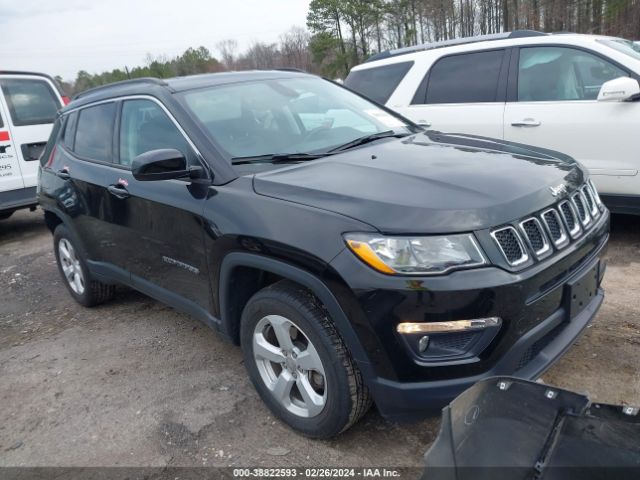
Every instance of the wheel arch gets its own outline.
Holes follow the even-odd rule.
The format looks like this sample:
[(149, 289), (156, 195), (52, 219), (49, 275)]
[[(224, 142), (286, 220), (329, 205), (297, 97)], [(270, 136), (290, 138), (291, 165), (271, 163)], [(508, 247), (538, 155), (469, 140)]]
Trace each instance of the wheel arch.
[(221, 264), (219, 282), (219, 301), (221, 321), (221, 333), (234, 342), (238, 344), (239, 322), (242, 309), (238, 309), (232, 300), (233, 291), (232, 280), (237, 269), (247, 268), (265, 272), (301, 285), (311, 291), (324, 305), (366, 381), (375, 375), (367, 354), (351, 323), (334, 295), (324, 282), (315, 275), (292, 264), (276, 259), (256, 254), (241, 252), (233, 252), (226, 255)]

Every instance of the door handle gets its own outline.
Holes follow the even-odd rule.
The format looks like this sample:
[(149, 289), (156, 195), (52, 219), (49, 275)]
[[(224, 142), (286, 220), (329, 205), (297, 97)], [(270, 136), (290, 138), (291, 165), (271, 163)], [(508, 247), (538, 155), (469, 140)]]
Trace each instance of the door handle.
[(120, 199), (125, 199), (131, 196), (124, 186), (120, 185), (109, 185), (108, 190), (111, 194)]
[(515, 121), (511, 123), (512, 126), (517, 127), (536, 127), (541, 126), (542, 123), (532, 118), (527, 118), (520, 121)]
[(66, 180), (70, 179), (71, 177), (69, 172), (65, 167), (64, 169), (57, 171), (56, 174), (59, 178)]

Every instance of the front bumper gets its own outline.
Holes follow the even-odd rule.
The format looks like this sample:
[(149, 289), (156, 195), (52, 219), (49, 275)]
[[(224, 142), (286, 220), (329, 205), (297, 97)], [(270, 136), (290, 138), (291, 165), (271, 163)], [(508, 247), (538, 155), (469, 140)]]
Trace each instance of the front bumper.
[[(378, 408), (384, 416), (396, 419), (409, 418), (443, 407), (453, 398), (479, 380), (491, 376), (515, 375), (527, 379), (535, 379), (551, 366), (573, 343), (594, 317), (603, 301), (604, 291), (599, 287), (606, 268), (602, 258), (606, 250), (609, 227), (609, 214), (605, 211), (594, 227), (581, 240), (546, 260), (521, 272), (508, 272), (495, 267), (457, 272), (438, 278), (414, 278), (386, 276), (372, 271), (347, 251), (335, 258), (332, 265), (346, 282), (354, 298), (336, 295), (353, 324), (367, 352), (375, 374), (365, 379)], [(430, 364), (415, 357), (395, 329), (398, 323), (460, 320), (496, 316), (503, 320), (502, 328), (488, 346), (475, 358)], [(578, 314), (574, 313), (567, 287), (591, 272), (597, 279)]]

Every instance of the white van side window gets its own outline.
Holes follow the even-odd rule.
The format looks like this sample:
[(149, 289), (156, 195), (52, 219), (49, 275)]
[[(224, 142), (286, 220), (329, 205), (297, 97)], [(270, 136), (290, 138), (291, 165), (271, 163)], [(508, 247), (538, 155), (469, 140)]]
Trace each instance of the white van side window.
[(45, 124), (53, 123), (57, 110), (61, 107), (54, 91), (49, 83), (43, 80), (15, 78), (0, 79), (0, 86), (5, 96), (11, 118), (14, 126), (23, 126)]

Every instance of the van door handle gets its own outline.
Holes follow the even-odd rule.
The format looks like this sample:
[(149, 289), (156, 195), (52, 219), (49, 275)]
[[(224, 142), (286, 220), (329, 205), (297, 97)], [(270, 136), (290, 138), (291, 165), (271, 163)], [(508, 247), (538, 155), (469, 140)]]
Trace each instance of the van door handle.
[(532, 118), (527, 118), (520, 121), (515, 121), (511, 123), (512, 126), (517, 127), (536, 127), (541, 126), (542, 123)]
[(65, 167), (64, 169), (57, 171), (56, 174), (59, 178), (66, 180), (70, 179), (71, 177), (69, 172)]
[(120, 199), (125, 199), (131, 196), (124, 186), (117, 184), (119, 185), (109, 185), (108, 190), (111, 194)]

